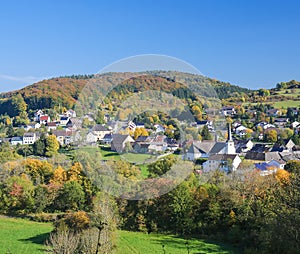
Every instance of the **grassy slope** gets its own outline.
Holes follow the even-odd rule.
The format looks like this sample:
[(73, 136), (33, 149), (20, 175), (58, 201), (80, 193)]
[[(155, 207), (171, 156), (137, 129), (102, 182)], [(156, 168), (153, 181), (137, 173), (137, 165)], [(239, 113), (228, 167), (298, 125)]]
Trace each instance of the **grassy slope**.
[[(33, 222), (21, 219), (10, 218), (4, 217), (0, 217), (0, 253), (7, 254), (5, 253), (16, 254), (31, 254), (44, 253), (45, 251), (43, 244), (52, 228), (51, 224)], [(163, 253), (162, 245), (164, 244), (166, 253), (178, 254), (187, 253), (184, 239), (173, 236), (156, 234), (147, 235), (142, 233), (122, 231), (118, 231), (117, 250), (117, 254), (130, 254), (145, 253), (150, 254), (159, 253)], [(235, 253), (229, 246), (216, 244), (201, 240), (189, 240), (190, 253), (222, 253), (220, 254)]]
[[(162, 245), (164, 245), (165, 253), (180, 254), (188, 253), (186, 246), (186, 240), (175, 236), (155, 234), (151, 234), (149, 235), (141, 233), (134, 232), (120, 231), (119, 233), (117, 254), (141, 254), (145, 253), (149, 254), (164, 253)], [(193, 239), (189, 241), (190, 254), (195, 253), (199, 254), (203, 253), (210, 254), (215, 253), (224, 254), (235, 253), (233, 249), (225, 245), (221, 245), (202, 240)]]
[(39, 253), (44, 253), (45, 249), (43, 244), (48, 236), (49, 232), (51, 232), (52, 228), (51, 224), (42, 223), (38, 223), (20, 219), (8, 218), (2, 217), (0, 220), (0, 253), (7, 254), (5, 253), (17, 254), (21, 253), (24, 254), (28, 253), (32, 254)]

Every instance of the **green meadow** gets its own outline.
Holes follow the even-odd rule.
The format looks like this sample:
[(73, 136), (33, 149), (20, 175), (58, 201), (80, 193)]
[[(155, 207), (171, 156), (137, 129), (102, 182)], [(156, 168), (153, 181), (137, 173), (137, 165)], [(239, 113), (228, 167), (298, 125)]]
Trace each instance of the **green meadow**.
[[(209, 254), (217, 253), (224, 254), (237, 253), (230, 246), (219, 244), (205, 240), (191, 239), (187, 240), (183, 238), (171, 235), (155, 234), (157, 233), (146, 234), (138, 232), (118, 231), (117, 236), (117, 245), (116, 254), (155, 254), (159, 253), (166, 254), (180, 254), (189, 253), (200, 254), (204, 253)], [(50, 223), (39, 223), (30, 221), (23, 219), (10, 218), (6, 217), (0, 217), (0, 254), (34, 254), (45, 253), (46, 251), (44, 244), (46, 240), (53, 228)]]

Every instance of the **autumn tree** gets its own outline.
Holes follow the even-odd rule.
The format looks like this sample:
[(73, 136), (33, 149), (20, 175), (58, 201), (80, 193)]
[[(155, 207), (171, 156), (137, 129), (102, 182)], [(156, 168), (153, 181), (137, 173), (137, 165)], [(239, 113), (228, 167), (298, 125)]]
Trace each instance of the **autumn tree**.
[(46, 139), (45, 155), (48, 157), (52, 157), (57, 154), (60, 146), (59, 143), (54, 135), (49, 135)]

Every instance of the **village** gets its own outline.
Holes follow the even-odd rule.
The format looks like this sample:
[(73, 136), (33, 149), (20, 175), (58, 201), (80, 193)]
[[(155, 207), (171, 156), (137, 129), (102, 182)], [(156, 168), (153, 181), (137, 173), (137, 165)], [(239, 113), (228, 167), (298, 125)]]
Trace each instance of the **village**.
[[(108, 114), (104, 114), (104, 123), (96, 125), (92, 114), (87, 114), (79, 118), (74, 110), (66, 110), (63, 114), (59, 114), (57, 119), (53, 119), (41, 110), (35, 111), (30, 124), (20, 126), (16, 128), (23, 131), (24, 135), (0, 138), (1, 143), (10, 143), (12, 147), (34, 145), (43, 134), (55, 136), (61, 147), (104, 146), (112, 151), (120, 154), (124, 153), (147, 154), (155, 156), (161, 156), (176, 153), (183, 159), (191, 161), (198, 165), (197, 172), (207, 172), (217, 169), (229, 173), (238, 171), (245, 163), (252, 169), (259, 171), (262, 176), (274, 173), (279, 169), (283, 169), (288, 160), (300, 160), (300, 147), (292, 141), (292, 134), (297, 133), (300, 128), (300, 123), (296, 121), (298, 114), (298, 108), (289, 108), (288, 114), (294, 116), (289, 118), (281, 113), (281, 109), (269, 109), (264, 113), (269, 121), (257, 121), (256, 115), (261, 113), (253, 109), (246, 111), (254, 118), (241, 121), (237, 119), (238, 109), (233, 106), (224, 106), (220, 112), (223, 117), (232, 120), (227, 124), (224, 137), (220, 139), (216, 132), (213, 119), (190, 122), (189, 127), (200, 133), (206, 130), (209, 137), (203, 136), (197, 139), (190, 135), (184, 140), (177, 140), (166, 133), (168, 126), (156, 123), (147, 128), (144, 123), (133, 121), (118, 122)], [(252, 120), (253, 129), (248, 127)], [(283, 136), (279, 133), (288, 133)]]

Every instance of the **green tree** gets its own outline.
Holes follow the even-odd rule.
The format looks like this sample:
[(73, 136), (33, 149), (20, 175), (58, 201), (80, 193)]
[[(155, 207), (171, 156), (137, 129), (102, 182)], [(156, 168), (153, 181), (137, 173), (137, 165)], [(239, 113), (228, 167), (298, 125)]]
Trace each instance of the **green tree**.
[(211, 140), (212, 138), (212, 136), (209, 131), (208, 126), (205, 125), (202, 130), (201, 133), (202, 139), (205, 140)]
[(162, 159), (148, 165), (148, 169), (150, 177), (154, 177), (163, 175), (164, 174), (171, 169), (171, 168), (176, 161), (176, 159), (174, 156), (170, 155), (168, 156), (167, 156)]
[(65, 183), (56, 201), (57, 207), (62, 211), (70, 210), (74, 210), (76, 211), (82, 209), (85, 202), (85, 194), (82, 187), (79, 183), (74, 181), (70, 181)]

